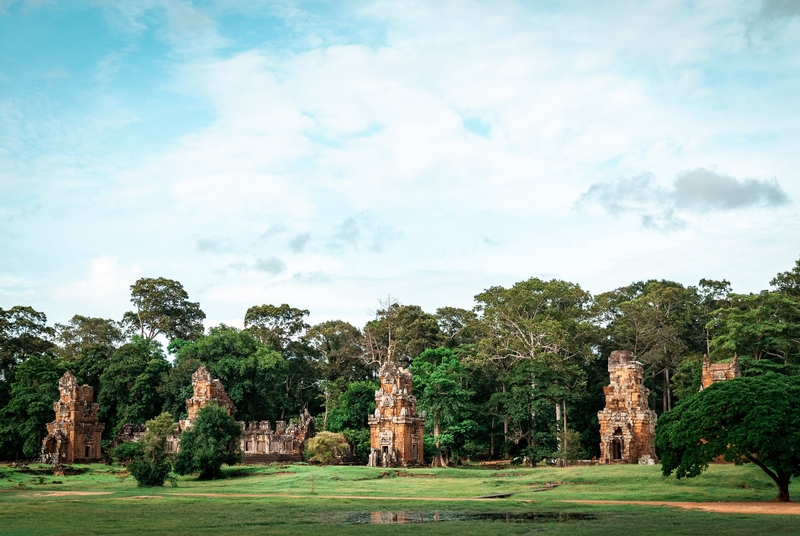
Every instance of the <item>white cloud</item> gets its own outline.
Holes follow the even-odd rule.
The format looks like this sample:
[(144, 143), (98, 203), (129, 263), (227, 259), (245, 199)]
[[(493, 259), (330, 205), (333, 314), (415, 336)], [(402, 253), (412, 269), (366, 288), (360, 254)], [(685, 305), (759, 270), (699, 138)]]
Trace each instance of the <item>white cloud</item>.
[(122, 266), (118, 257), (104, 255), (89, 260), (90, 270), (86, 279), (78, 280), (60, 284), (51, 289), (52, 297), (56, 300), (70, 303), (78, 314), (116, 318), (121, 318), (123, 312), (130, 307), (130, 286), (142, 275), (142, 270), (138, 265)]

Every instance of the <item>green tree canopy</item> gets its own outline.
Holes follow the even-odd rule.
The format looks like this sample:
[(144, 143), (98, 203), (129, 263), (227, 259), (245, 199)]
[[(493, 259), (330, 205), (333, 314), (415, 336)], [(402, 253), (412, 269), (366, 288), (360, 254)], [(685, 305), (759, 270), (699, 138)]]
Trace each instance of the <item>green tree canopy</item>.
[(6, 456), (34, 458), (40, 454), (42, 440), (46, 432), (45, 424), (55, 419), (53, 405), (59, 398), (58, 380), (66, 371), (63, 361), (47, 354), (41, 355), (33, 355), (16, 367), (15, 380), (11, 386), (12, 397), (9, 403), (0, 410), (0, 452)]
[(776, 374), (768, 374), (760, 376), (745, 377), (717, 383), (678, 404), (673, 410), (662, 415), (659, 419), (656, 430), (656, 445), (660, 448), (663, 475), (668, 476), (674, 472), (678, 478), (696, 476), (703, 472), (714, 458), (721, 455), (728, 461), (738, 464), (753, 463), (763, 470), (775, 483), (778, 489), (777, 501), (788, 501), (790, 478), (800, 476), (800, 404), (800, 376), (789, 377)]
[(151, 340), (161, 333), (170, 339), (180, 338), (192, 341), (204, 333), (203, 322), (205, 315), (198, 303), (189, 301), (189, 296), (180, 282), (162, 277), (158, 278), (141, 278), (131, 285), (131, 302), (136, 306), (136, 310), (124, 313), (123, 322), (140, 333), (140, 337)]
[(464, 426), (468, 416), (471, 392), (462, 386), (466, 372), (454, 352), (448, 348), (425, 349), (412, 363), (410, 370), (414, 376), (414, 391), (418, 401), (418, 407), (426, 412), (436, 441), (437, 453), (433, 459), (433, 466), (446, 466), (447, 462), (442, 453), (442, 441), (444, 434), (451, 443), (452, 428)]
[(119, 348), (112, 356), (109, 364), (100, 378), (100, 389), (98, 400), (100, 407), (100, 419), (108, 424), (105, 433), (111, 436), (115, 435), (121, 425), (125, 423), (141, 424), (161, 413), (163, 401), (158, 391), (158, 387), (171, 368), (163, 353), (161, 345), (156, 341), (134, 336), (131, 342)]
[(305, 447), (304, 455), (308, 461), (328, 465), (334, 462), (339, 457), (345, 456), (348, 454), (350, 447), (344, 435), (327, 431), (323, 431), (317, 433), (314, 437), (307, 441)]
[(232, 465), (241, 462), (240, 440), (242, 433), (241, 425), (230, 416), (225, 409), (213, 403), (202, 406), (192, 428), (181, 433), (180, 448), (174, 467), (177, 473), (182, 475), (199, 473), (199, 479), (208, 479), (219, 478), (223, 476), (221, 468), (223, 464)]
[(779, 273), (770, 281), (770, 285), (780, 292), (797, 299), (800, 298), (800, 258), (795, 262), (795, 266), (792, 270)]
[(244, 320), (245, 329), (262, 343), (278, 351), (282, 351), (288, 347), (290, 343), (302, 335), (309, 326), (303, 319), (310, 314), (308, 310), (294, 308), (285, 303), (279, 306), (265, 304), (263, 305), (250, 307), (246, 312)]

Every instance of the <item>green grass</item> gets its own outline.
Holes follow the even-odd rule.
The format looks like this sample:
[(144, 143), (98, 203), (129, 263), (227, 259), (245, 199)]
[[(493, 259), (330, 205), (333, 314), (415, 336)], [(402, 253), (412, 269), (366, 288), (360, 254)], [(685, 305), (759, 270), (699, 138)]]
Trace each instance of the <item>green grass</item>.
[[(489, 470), (473, 467), (449, 469), (388, 470), (362, 467), (320, 467), (301, 465), (227, 468), (228, 479), (202, 482), (192, 477), (179, 478), (177, 487), (141, 488), (121, 468), (93, 464), (81, 475), (62, 477), (28, 474), (0, 466), (0, 532), (7, 534), (71, 534), (187, 533), (354, 534), (399, 534), (423, 531), (427, 534), (509, 534), (537, 532), (548, 534), (700, 534), (725, 533), (729, 535), (761, 533), (798, 534), (800, 516), (717, 514), (653, 506), (576, 504), (559, 501), (577, 499), (664, 501), (770, 501), (777, 494), (773, 484), (758, 468), (715, 465), (698, 478), (679, 480), (661, 477), (659, 466), (620, 466)], [(495, 513), (543, 512), (585, 513), (597, 516), (595, 520), (561, 523), (452, 522), (420, 525), (351, 525), (344, 523), (353, 512), (432, 512)], [(456, 499), (511, 492), (511, 498), (486, 501), (415, 501), (411, 498)], [(52, 491), (107, 492), (111, 494), (88, 496), (46, 496)], [(324, 498), (325, 495), (406, 498), (373, 500)], [(565, 483), (546, 492), (531, 491), (550, 481)], [(396, 473), (436, 475), (432, 478), (394, 476)], [(184, 494), (214, 494), (220, 496), (204, 497)], [(236, 496), (249, 493), (257, 497)]]

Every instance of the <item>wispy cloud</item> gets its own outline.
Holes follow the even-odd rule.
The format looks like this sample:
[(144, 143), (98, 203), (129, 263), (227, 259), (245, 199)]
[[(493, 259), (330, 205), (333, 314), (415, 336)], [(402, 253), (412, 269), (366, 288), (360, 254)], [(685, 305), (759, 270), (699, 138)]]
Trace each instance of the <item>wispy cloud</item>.
[(661, 188), (653, 174), (647, 173), (593, 184), (576, 202), (575, 207), (580, 210), (596, 205), (610, 215), (633, 214), (640, 216), (642, 225), (647, 228), (663, 230), (672, 230), (685, 227), (686, 222), (680, 217), (680, 213), (702, 213), (749, 208), (775, 208), (789, 203), (789, 198), (776, 179), (747, 179), (741, 180), (703, 168), (680, 173), (674, 180), (671, 188)]
[(347, 249), (380, 253), (398, 236), (399, 232), (391, 226), (382, 223), (367, 210), (356, 215), (346, 218), (341, 224), (337, 225), (328, 244), (329, 249), (336, 251)]

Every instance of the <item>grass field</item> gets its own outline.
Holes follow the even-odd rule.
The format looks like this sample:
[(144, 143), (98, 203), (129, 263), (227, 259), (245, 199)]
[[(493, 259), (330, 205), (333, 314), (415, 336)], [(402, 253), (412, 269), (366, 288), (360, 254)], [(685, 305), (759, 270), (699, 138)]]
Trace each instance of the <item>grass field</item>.
[[(487, 469), (475, 467), (447, 469), (390, 470), (361, 467), (323, 467), (296, 465), (227, 468), (225, 480), (203, 482), (191, 477), (179, 478), (177, 487), (139, 488), (120, 466), (90, 465), (83, 474), (63, 477), (35, 473), (39, 466), (29, 466), (30, 473), (0, 466), (0, 531), (4, 534), (126, 534), (130, 533), (263, 534), (401, 534), (421, 531), (427, 534), (522, 534), (534, 532), (548, 534), (800, 534), (800, 515), (754, 515), (701, 512), (665, 506), (562, 502), (573, 500), (664, 501), (771, 501), (777, 493), (772, 483), (758, 468), (715, 465), (699, 478), (680, 480), (661, 477), (659, 466), (620, 466), (528, 469), (524, 468)], [(418, 524), (369, 524), (369, 520), (392, 520), (394, 516), (415, 521), (438, 518), (441, 522)], [(477, 497), (511, 493), (507, 498), (471, 500)]]

